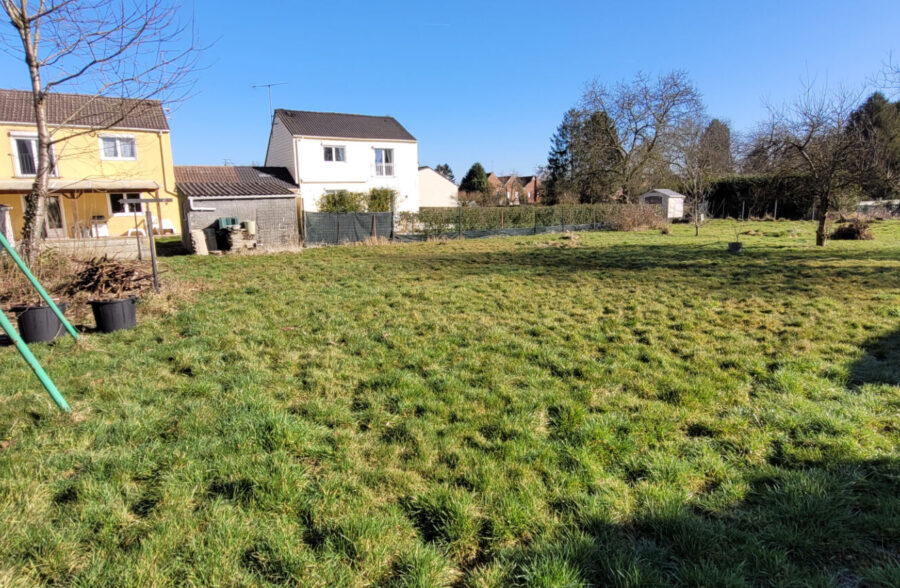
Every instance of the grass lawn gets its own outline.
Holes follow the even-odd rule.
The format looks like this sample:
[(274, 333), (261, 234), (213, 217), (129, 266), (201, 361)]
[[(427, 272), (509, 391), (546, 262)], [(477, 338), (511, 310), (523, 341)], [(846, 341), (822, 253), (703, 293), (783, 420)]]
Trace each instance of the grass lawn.
[(219, 258), (168, 257), (169, 279), (207, 288), (185, 300), (147, 302), (135, 330), (32, 346), (75, 410), (61, 415), (12, 347), (0, 348), (0, 585), (177, 585), (444, 586), (721, 585), (898, 586), (900, 573), (900, 222), (875, 223), (875, 242), (836, 242), (816, 249), (813, 223), (745, 223), (744, 252), (726, 253), (735, 225), (718, 221), (694, 238), (692, 226), (675, 226), (672, 233), (590, 233), (366, 247), (324, 248), (289, 254)]

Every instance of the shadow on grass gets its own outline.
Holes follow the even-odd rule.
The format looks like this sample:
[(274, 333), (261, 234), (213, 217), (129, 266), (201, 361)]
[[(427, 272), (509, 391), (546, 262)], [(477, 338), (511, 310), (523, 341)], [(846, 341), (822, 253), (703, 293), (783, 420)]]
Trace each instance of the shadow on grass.
[(644, 500), (643, 514), (625, 526), (610, 521), (602, 508), (581, 510), (573, 515), (578, 519), (576, 529), (552, 541), (540, 541), (506, 555), (526, 585), (657, 585), (662, 584), (734, 586), (745, 585), (805, 585), (900, 586), (900, 462), (894, 458), (864, 461), (822, 462), (806, 467), (787, 468), (768, 466), (753, 476), (741, 500), (731, 503), (713, 498), (717, 490), (696, 497), (693, 507), (661, 498)]
[(850, 370), (851, 384), (855, 385), (874, 384), (886, 384), (900, 387), (900, 330), (869, 341), (864, 347), (865, 355), (853, 363)]
[(188, 255), (189, 253), (183, 244), (180, 237), (159, 237), (156, 242), (157, 255), (160, 257), (171, 257)]
[(897, 252), (893, 250), (824, 249), (798, 248), (792, 245), (759, 247), (749, 246), (737, 254), (726, 252), (724, 244), (627, 244), (567, 247), (559, 244), (557, 237), (548, 244), (542, 242), (521, 244), (519, 249), (488, 252), (460, 252), (412, 254), (398, 261), (408, 270), (418, 269), (441, 270), (442, 276), (461, 277), (469, 275), (529, 272), (535, 275), (556, 275), (570, 273), (597, 273), (612, 276), (628, 271), (628, 280), (657, 282), (662, 275), (672, 282), (708, 287), (719, 280), (719, 287), (733, 286), (742, 290), (787, 289), (793, 291), (807, 291), (821, 286), (838, 287), (845, 282), (858, 289), (888, 289), (900, 287), (900, 271), (896, 268)]

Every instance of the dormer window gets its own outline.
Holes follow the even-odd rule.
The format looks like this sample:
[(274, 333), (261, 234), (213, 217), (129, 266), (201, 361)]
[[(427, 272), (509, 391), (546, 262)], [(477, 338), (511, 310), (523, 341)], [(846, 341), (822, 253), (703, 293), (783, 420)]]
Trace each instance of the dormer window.
[(329, 162), (345, 162), (345, 148), (342, 146), (324, 146), (324, 161)]
[(100, 135), (100, 141), (101, 159), (106, 160), (137, 160), (135, 137), (124, 135)]

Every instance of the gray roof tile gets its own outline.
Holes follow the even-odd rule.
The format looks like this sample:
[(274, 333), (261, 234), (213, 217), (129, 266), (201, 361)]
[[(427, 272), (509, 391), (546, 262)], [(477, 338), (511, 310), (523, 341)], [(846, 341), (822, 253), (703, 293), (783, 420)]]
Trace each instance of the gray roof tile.
[[(160, 101), (152, 100), (125, 99), (76, 94), (51, 93), (47, 95), (46, 110), (48, 121), (51, 125), (158, 130), (168, 130), (169, 126)], [(21, 90), (0, 89), (0, 122), (35, 124), (35, 119), (31, 91)]]
[(415, 141), (414, 137), (393, 117), (335, 113), (327, 113), (276, 109), (275, 114), (282, 122), (290, 133), (295, 136), (308, 136), (334, 138), (347, 138)]

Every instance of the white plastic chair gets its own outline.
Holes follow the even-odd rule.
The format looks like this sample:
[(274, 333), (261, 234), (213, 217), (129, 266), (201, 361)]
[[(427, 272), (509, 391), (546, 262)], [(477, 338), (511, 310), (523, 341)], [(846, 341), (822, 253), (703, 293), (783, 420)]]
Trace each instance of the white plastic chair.
[(171, 232), (171, 234), (176, 234), (176, 230), (171, 220), (163, 218), (160, 224), (158, 225), (160, 234), (164, 234), (167, 232)]

